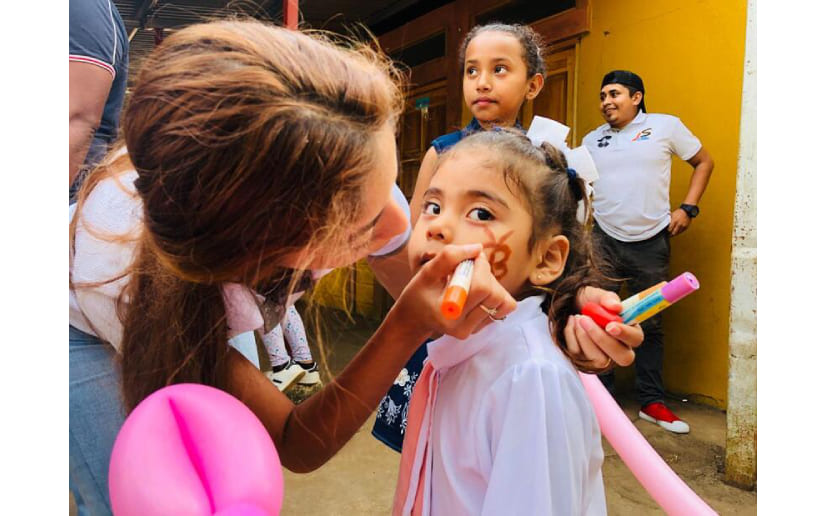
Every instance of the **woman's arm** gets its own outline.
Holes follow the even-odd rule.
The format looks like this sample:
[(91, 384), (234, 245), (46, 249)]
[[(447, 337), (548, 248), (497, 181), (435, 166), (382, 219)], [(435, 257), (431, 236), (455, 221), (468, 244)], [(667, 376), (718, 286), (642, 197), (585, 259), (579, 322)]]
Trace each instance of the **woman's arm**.
[(367, 262), (374, 274), (376, 278), (393, 299), (397, 299), (411, 278), (411, 273), (407, 251), (407, 245), (406, 243), (395, 252), (390, 255), (376, 257), (368, 257)]
[[(276, 444), (283, 465), (294, 472), (308, 472), (322, 465), (338, 451), (364, 423), (394, 381), (398, 372), (422, 342), (433, 332), (447, 333), (460, 338), (465, 338), (490, 322), (486, 312), (477, 307), (482, 302), (488, 306), (499, 306), (499, 313), (505, 315), (515, 309), (516, 302), (493, 277), (480, 245), (470, 246), (449, 246), (420, 270), (403, 292), (380, 327), (342, 372), (320, 391), (296, 406), (243, 357), (233, 351), (230, 357), (228, 391), (248, 406), (262, 422)], [(457, 321), (447, 321), (440, 314), (440, 299), (448, 276), (462, 260), (474, 257), (475, 261), (474, 274), (463, 317)]]
[[(409, 267), (406, 243), (395, 252), (385, 256), (375, 257), (370, 257), (366, 260), (380, 283), (394, 299), (397, 299), (401, 292), (409, 281), (412, 275)], [(414, 226), (421, 211), (421, 205), (424, 193), (428, 187), (435, 170), (437, 159), (437, 152), (432, 146), (424, 156), (418, 174), (414, 191), (410, 203), (410, 213), (411, 225)]]
[(237, 397), (257, 415), (269, 433), (278, 450), (282, 464), (293, 472), (309, 472), (319, 467), (336, 454), (363, 424), (396, 378), (397, 374), (414, 350), (408, 343), (420, 344), (428, 336), (411, 325), (399, 324), (389, 317), (337, 378), (333, 378), (322, 390), (296, 406), (250, 362), (233, 349), (231, 354), (229, 392)]

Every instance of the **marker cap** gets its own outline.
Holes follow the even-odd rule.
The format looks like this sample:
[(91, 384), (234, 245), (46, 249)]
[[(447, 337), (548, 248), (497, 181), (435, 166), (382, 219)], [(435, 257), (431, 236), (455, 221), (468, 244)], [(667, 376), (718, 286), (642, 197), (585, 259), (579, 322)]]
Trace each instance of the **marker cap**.
[(669, 303), (673, 304), (689, 294), (699, 289), (699, 283), (696, 277), (691, 272), (685, 272), (678, 276), (663, 286), (661, 291), (663, 296)]
[(467, 296), (467, 292), (463, 287), (453, 285), (448, 287), (443, 299), (441, 306), (441, 311), (445, 318), (451, 320), (455, 320), (461, 315)]

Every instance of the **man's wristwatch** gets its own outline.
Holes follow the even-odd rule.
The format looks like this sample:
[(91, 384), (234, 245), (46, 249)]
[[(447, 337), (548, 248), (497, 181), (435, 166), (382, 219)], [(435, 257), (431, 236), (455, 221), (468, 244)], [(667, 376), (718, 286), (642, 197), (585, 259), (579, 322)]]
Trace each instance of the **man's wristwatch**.
[(680, 207), (690, 218), (694, 218), (698, 216), (699, 212), (699, 207), (695, 205), (685, 204), (681, 204)]

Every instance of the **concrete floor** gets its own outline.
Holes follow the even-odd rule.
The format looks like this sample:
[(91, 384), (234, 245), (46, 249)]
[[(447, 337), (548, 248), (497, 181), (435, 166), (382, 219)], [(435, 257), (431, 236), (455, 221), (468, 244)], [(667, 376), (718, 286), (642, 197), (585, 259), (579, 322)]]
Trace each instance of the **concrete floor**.
[[(283, 516), (385, 515), (390, 513), (400, 456), (371, 436), (374, 414), (339, 454), (321, 468), (309, 474), (294, 474), (285, 470), (285, 497), (282, 512)], [(672, 408), (691, 425), (691, 434), (677, 436), (638, 418), (638, 405), (629, 398), (620, 398), (624, 411), (651, 444), (682, 479), (702, 498), (721, 515), (756, 515), (757, 492), (743, 491), (723, 483), (724, 451), (726, 432), (726, 421), (724, 412), (701, 405), (669, 401)], [(603, 468), (608, 510), (611, 515), (630, 516), (664, 514), (637, 481), (608, 443), (604, 440), (605, 460)], [(324, 313), (329, 370), (334, 374), (341, 370), (371, 334), (377, 323), (366, 321), (348, 321), (337, 312)], [(312, 393), (308, 391), (295, 390), (288, 393), (296, 402)], [(70, 516), (77, 513), (70, 495)]]

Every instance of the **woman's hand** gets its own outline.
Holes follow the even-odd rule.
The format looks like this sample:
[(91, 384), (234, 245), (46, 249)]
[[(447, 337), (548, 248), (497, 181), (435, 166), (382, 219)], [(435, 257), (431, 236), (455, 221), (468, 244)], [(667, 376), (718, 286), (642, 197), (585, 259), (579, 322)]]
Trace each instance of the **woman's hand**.
[[(644, 336), (642, 329), (638, 324), (633, 325), (611, 322), (603, 329), (596, 324), (590, 317), (582, 315), (576, 315), (570, 317), (564, 331), (568, 351), (582, 362), (590, 362), (598, 369), (609, 368), (612, 362), (622, 366), (630, 365), (635, 359), (634, 349), (642, 343)], [(612, 312), (617, 313), (621, 311), (621, 303), (618, 295), (613, 292), (593, 287), (586, 287), (579, 293), (576, 304), (580, 307), (589, 302), (598, 303), (606, 309)]]
[[(429, 330), (433, 333), (447, 334), (463, 340), (493, 321), (483, 307), (496, 310), (495, 317), (499, 320), (516, 309), (516, 301), (493, 276), (487, 258), (482, 251), (481, 244), (463, 245), (447, 245), (435, 257), (420, 268), (400, 295), (391, 312), (397, 312), (400, 319)], [(441, 312), (441, 303), (449, 278), (454, 272), (459, 263), (467, 259), (474, 259), (474, 265), (470, 288), (461, 316), (455, 320), (447, 320)]]

